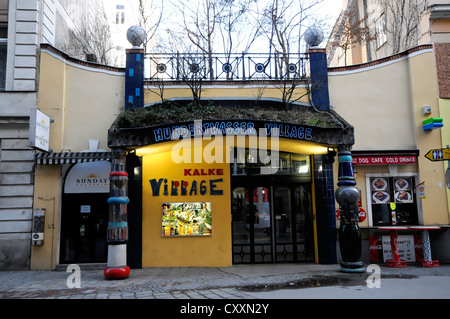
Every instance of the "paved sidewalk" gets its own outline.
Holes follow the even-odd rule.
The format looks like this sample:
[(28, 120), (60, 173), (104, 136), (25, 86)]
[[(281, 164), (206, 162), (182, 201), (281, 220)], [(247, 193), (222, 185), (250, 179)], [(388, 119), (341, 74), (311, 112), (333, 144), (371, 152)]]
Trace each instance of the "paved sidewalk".
[[(103, 275), (103, 270), (81, 270), (80, 288), (68, 288), (75, 284), (75, 280), (71, 280), (72, 273), (64, 271), (0, 271), (0, 299), (240, 299), (273, 298), (274, 294), (283, 290), (284, 298), (295, 295), (286, 293), (286, 289), (301, 289), (314, 287), (318, 284), (324, 286), (345, 288), (349, 286), (364, 285), (370, 273), (356, 274), (346, 274), (339, 271), (339, 265), (295, 264), (272, 264), (268, 265), (238, 265), (227, 268), (157, 268), (132, 269), (129, 279), (117, 280), (106, 280)], [(382, 278), (402, 278), (407, 281), (414, 278), (434, 276), (445, 276), (447, 282), (450, 278), (450, 265), (442, 265), (437, 268), (422, 268), (414, 265), (403, 268), (393, 269), (380, 265)], [(321, 294), (316, 294), (316, 298), (332, 298), (338, 293), (334, 291), (333, 295)], [(450, 288), (448, 288), (449, 294), (441, 298), (450, 298)]]

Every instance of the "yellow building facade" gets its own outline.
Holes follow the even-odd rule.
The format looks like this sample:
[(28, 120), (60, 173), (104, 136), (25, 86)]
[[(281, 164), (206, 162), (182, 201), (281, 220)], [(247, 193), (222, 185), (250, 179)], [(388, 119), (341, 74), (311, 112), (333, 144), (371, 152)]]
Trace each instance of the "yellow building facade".
[[(441, 147), (445, 130), (423, 131), (422, 121), (428, 117), (440, 117), (443, 107), (437, 96), (437, 83), (430, 70), (435, 69), (433, 46), (425, 46), (383, 62), (352, 68), (329, 69), (328, 77), (331, 111), (317, 113), (337, 121), (339, 125), (317, 124), (322, 118), (313, 118), (304, 123), (283, 122), (275, 119), (247, 118), (205, 119), (200, 123), (201, 139), (172, 140), (171, 135), (180, 127), (195, 133), (197, 122), (171, 118), (168, 123), (145, 128), (121, 127), (117, 124), (125, 104), (124, 83), (125, 71), (78, 62), (49, 47), (43, 47), (41, 58), (39, 109), (52, 118), (50, 141), (53, 153), (39, 153), (37, 157), (34, 206), (45, 209), (45, 228), (43, 244), (32, 246), (31, 269), (51, 269), (71, 263), (104, 264), (108, 254), (104, 236), (108, 213), (109, 183), (104, 182), (110, 172), (98, 163), (111, 161), (111, 150), (118, 147), (128, 153), (128, 230), (127, 255), (132, 267), (228, 267), (240, 263), (310, 262), (323, 263), (337, 263), (340, 257), (336, 231), (340, 221), (334, 196), (338, 175), (339, 162), (335, 160), (336, 152), (343, 147), (353, 150), (357, 185), (361, 192), (360, 207), (367, 213), (359, 225), (363, 234), (363, 261), (370, 262), (369, 237), (385, 234), (378, 229), (370, 186), (374, 178), (409, 178), (414, 214), (408, 221), (418, 225), (441, 225), (435, 237), (445, 244), (449, 213), (443, 163), (432, 162), (423, 156), (427, 149)], [(281, 94), (279, 87), (269, 81), (230, 82), (224, 83), (205, 81), (201, 99), (219, 101), (262, 101), (262, 105), (280, 106)], [(168, 100), (191, 98), (190, 90), (180, 83), (165, 83), (164, 98)], [(148, 109), (160, 103), (156, 84), (149, 82), (145, 84), (144, 103)], [(355, 161), (390, 155), (405, 161), (399, 164), (364, 165)], [(300, 109), (309, 105), (308, 84), (302, 83), (295, 90)], [(261, 155), (276, 143), (279, 152), (276, 162), (262, 164)], [(282, 132), (278, 137), (247, 134), (260, 128), (271, 129), (276, 127)], [(233, 143), (220, 133), (228, 130), (244, 133), (244, 139), (238, 142), (239, 134), (233, 134)], [(209, 139), (203, 137), (206, 128), (214, 128), (214, 122), (224, 130), (215, 131)], [(424, 181), (426, 186), (425, 197), (419, 198), (416, 186)], [(266, 176), (260, 172), (267, 167), (277, 167), (276, 171)], [(423, 106), (431, 106), (431, 115), (423, 115)], [(438, 249), (435, 253), (446, 258), (446, 253)], [(138, 155), (139, 161), (131, 165), (133, 156)]]

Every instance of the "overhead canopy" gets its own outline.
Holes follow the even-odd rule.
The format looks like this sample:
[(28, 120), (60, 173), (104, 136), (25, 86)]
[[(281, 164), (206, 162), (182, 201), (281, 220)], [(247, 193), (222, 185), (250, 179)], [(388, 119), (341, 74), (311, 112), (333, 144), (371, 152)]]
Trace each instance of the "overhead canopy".
[(113, 148), (129, 148), (146, 146), (158, 143), (171, 141), (174, 136), (183, 131), (182, 138), (201, 136), (207, 132), (214, 134), (218, 133), (227, 134), (259, 135), (261, 128), (269, 138), (273, 128), (279, 129), (279, 137), (292, 140), (312, 142), (324, 145), (336, 146), (341, 145), (350, 146), (354, 144), (354, 138), (353, 127), (334, 111), (319, 111), (309, 105), (297, 104), (290, 105), (288, 110), (283, 103), (271, 100), (263, 107), (250, 104), (246, 101), (222, 99), (214, 102), (217, 104), (200, 107), (190, 107), (187, 102), (176, 104), (166, 102), (156, 105), (126, 111), (120, 114), (108, 131), (108, 147)]
[(111, 152), (57, 152), (53, 153), (36, 153), (36, 165), (53, 165), (72, 164), (90, 162), (100, 161), (111, 160)]

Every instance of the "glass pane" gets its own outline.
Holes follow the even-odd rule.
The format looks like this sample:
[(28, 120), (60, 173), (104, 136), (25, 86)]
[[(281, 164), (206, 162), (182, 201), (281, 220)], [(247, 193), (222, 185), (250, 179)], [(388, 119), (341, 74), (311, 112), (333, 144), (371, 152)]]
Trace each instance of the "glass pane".
[(254, 232), (255, 254), (255, 262), (267, 262), (271, 261), (272, 248), (271, 245), (271, 228), (270, 205), (270, 197), (269, 190), (264, 187), (257, 187), (253, 192), (253, 204), (250, 209), (254, 211)]
[(0, 90), (6, 89), (5, 88), (6, 72), (7, 52), (7, 42), (0, 41)]
[(309, 261), (314, 260), (314, 245), (313, 232), (312, 209), (311, 205), (312, 201), (310, 190), (307, 186), (300, 186), (295, 189), (294, 207), (296, 236), (297, 248), (297, 261)]
[(248, 190), (242, 187), (238, 187), (233, 190), (232, 206), (232, 210), (233, 254), (233, 261), (237, 263), (250, 262), (250, 232), (249, 225), (248, 202)]
[(240, 187), (233, 190), (232, 214), (233, 232), (233, 244), (250, 244), (250, 239), (248, 223), (248, 202), (246, 202), (246, 196), (248, 199), (248, 191), (244, 188)]
[(291, 205), (291, 191), (286, 187), (278, 187), (274, 193), (274, 227), (275, 231), (276, 253), (277, 262), (289, 262), (294, 260), (293, 252), (292, 224)]
[(310, 157), (308, 156), (296, 154), (292, 154), (292, 159), (291, 157), (292, 165), (292, 174), (299, 175), (309, 175), (310, 173)]
[(286, 187), (280, 187), (275, 190), (274, 199), (275, 232), (276, 239), (276, 243), (290, 242), (292, 241), (291, 222), (291, 203), (290, 190)]

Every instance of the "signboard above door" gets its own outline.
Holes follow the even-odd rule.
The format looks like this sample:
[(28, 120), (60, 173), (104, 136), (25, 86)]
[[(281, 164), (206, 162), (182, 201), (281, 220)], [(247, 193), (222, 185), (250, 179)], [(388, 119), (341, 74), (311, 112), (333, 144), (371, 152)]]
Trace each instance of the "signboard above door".
[(95, 161), (97, 162), (80, 163), (76, 164), (69, 172), (66, 178), (64, 188), (64, 193), (108, 193), (110, 190), (109, 177), (111, 170), (111, 163), (108, 161)]

